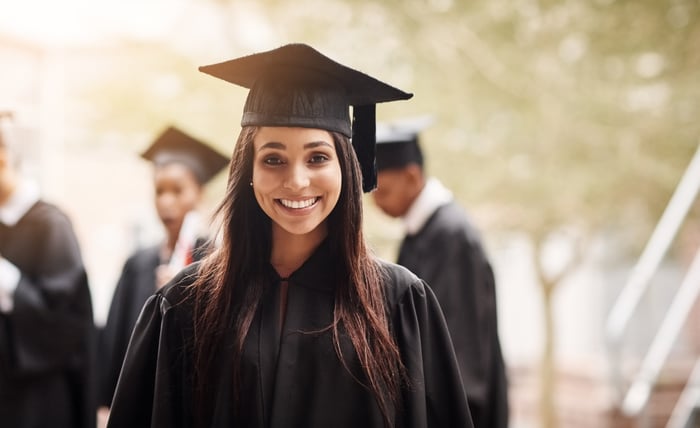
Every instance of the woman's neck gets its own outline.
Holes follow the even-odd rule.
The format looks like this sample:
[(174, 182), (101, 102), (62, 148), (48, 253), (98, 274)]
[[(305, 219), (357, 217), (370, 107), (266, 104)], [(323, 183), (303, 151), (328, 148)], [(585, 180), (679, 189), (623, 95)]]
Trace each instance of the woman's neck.
[(287, 278), (295, 271), (306, 261), (325, 238), (327, 235), (327, 229), (324, 223), (311, 233), (300, 235), (291, 234), (279, 227), (273, 224), (272, 229), (272, 249), (270, 262), (277, 272), (283, 278)]

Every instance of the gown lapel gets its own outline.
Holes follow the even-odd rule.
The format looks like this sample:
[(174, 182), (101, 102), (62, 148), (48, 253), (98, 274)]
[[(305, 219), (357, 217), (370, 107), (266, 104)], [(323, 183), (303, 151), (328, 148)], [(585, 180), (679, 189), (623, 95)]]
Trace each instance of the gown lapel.
[[(279, 287), (280, 279), (278, 275), (273, 271), (270, 276), (270, 280), (266, 286), (260, 310), (258, 346), (259, 348), (259, 362), (261, 382), (263, 406), (263, 415), (270, 415), (273, 407), (275, 392), (276, 388), (275, 383), (280, 345), (279, 311), (280, 303), (280, 298)], [(270, 421), (265, 421), (267, 427)]]
[[(330, 326), (332, 322), (334, 285), (331, 280), (332, 272), (328, 248), (324, 242), (302, 266), (289, 277), (286, 308), (282, 330), (275, 335), (270, 334), (278, 345), (276, 349), (277, 362), (272, 391), (273, 395), (270, 427), (283, 427), (288, 425), (287, 415), (293, 414), (297, 409), (291, 409), (298, 401), (293, 398), (303, 393), (295, 380), (299, 373), (299, 367), (304, 366), (304, 362), (299, 360), (305, 358), (305, 354), (310, 351), (310, 344), (315, 343), (320, 331)], [(267, 316), (263, 316), (265, 325), (269, 323), (268, 333), (279, 324), (279, 307), (280, 303), (279, 276), (277, 278), (274, 294), (276, 298)]]

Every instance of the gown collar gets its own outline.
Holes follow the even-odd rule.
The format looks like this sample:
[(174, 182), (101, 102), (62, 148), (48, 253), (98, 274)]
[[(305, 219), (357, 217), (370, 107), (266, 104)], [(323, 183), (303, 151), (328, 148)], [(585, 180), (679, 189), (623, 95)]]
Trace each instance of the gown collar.
[(438, 208), (452, 201), (453, 197), (452, 192), (445, 188), (441, 182), (435, 178), (430, 177), (427, 181), (426, 184), (417, 198), (402, 219), (405, 228), (406, 234), (410, 236), (418, 233)]
[(0, 206), (0, 222), (6, 226), (11, 227), (15, 226), (24, 215), (39, 201), (40, 193), (38, 185), (32, 181), (26, 180), (21, 182), (15, 191), (4, 205)]
[[(290, 284), (294, 286), (302, 286), (314, 289), (325, 290), (331, 290), (335, 288), (334, 277), (335, 271), (335, 267), (338, 261), (331, 253), (330, 245), (326, 237), (319, 245), (305, 262), (287, 278)], [(273, 277), (276, 281), (281, 281), (282, 279), (270, 263), (269, 269)]]

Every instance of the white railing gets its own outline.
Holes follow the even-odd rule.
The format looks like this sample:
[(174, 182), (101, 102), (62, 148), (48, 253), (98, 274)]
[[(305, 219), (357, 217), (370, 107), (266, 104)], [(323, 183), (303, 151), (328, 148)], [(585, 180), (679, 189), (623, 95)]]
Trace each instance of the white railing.
[[(642, 368), (631, 387), (627, 390), (622, 379), (621, 366), (621, 352), (622, 340), (632, 317), (642, 297), (648, 288), (651, 278), (658, 269), (660, 264), (679, 230), (700, 190), (700, 145), (699, 145), (642, 254), (612, 308), (606, 323), (606, 338), (610, 354), (610, 374), (622, 405), (622, 410), (630, 416), (638, 414), (644, 407), (649, 397), (649, 393), (668, 354), (666, 347), (671, 347), (677, 336), (676, 325), (684, 321), (687, 314), (679, 321), (673, 312), (678, 308), (669, 311), (661, 327), (667, 333), (673, 331), (673, 336), (660, 338), (658, 333), (643, 361)], [(692, 294), (694, 289), (689, 271), (678, 293), (685, 287), (685, 294)], [(678, 301), (678, 294), (671, 305), (684, 305)]]
[(693, 261), (670, 306), (655, 336), (643, 361), (638, 373), (624, 398), (621, 408), (626, 415), (637, 415), (647, 403), (649, 396), (663, 366), (696, 301), (700, 295), (700, 251), (697, 251)]
[[(665, 428), (687, 428), (689, 420), (693, 417), (693, 412), (700, 412), (700, 357), (696, 363), (692, 373), (677, 403), (673, 410), (670, 418)], [(695, 416), (699, 418), (700, 416)]]

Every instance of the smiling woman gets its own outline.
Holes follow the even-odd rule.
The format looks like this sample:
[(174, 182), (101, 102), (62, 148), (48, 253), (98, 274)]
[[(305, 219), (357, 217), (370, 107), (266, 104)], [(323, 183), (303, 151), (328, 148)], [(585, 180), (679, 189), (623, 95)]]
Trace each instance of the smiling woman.
[[(272, 238), (275, 242), (290, 238), (286, 235), (304, 235), (311, 247), (317, 246), (326, 235), (326, 225), (325, 220), (337, 203), (341, 188), (341, 172), (332, 135), (326, 130), (303, 128), (263, 127), (255, 134), (254, 145), (256, 154), (253, 170), (253, 188), (257, 202), (272, 221)], [(295, 239), (295, 246), (300, 243)]]
[[(278, 49), (202, 68), (206, 72), (231, 82), (251, 88), (245, 106), (241, 132), (232, 157), (227, 192), (219, 208), (223, 229), (223, 244), (202, 262), (189, 267), (148, 301), (135, 328), (115, 395), (108, 427), (164, 427), (217, 426), (276, 427), (473, 427), (450, 339), (441, 310), (430, 288), (409, 271), (372, 256), (362, 234), (362, 191), (374, 189), (375, 103), (407, 99), (412, 95), (335, 62), (306, 45), (287, 45)], [(350, 105), (356, 118), (349, 119)]]

